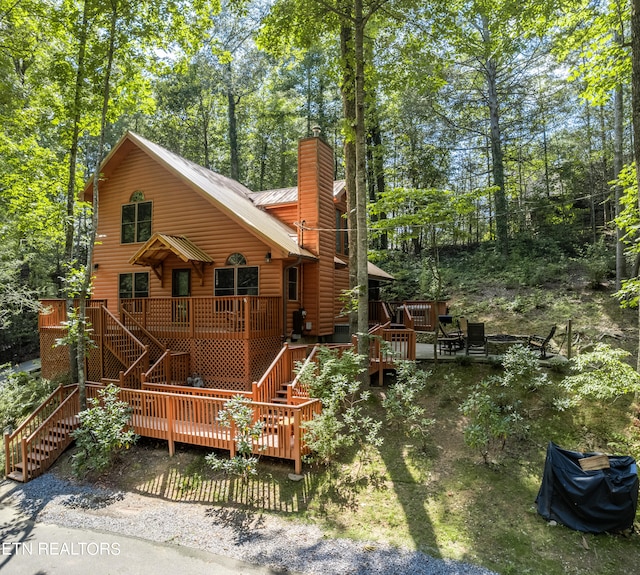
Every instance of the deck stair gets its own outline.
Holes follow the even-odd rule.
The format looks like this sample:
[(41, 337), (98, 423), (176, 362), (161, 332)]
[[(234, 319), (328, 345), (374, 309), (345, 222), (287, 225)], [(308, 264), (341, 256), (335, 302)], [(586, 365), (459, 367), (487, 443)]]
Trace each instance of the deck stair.
[(5, 434), (5, 475), (9, 478), (21, 482), (25, 482), (38, 476), (47, 471), (57, 458), (73, 441), (72, 433), (79, 425), (78, 415), (79, 408), (78, 391), (77, 386), (71, 389), (61, 386), (50, 395), (40, 407), (11, 434)]

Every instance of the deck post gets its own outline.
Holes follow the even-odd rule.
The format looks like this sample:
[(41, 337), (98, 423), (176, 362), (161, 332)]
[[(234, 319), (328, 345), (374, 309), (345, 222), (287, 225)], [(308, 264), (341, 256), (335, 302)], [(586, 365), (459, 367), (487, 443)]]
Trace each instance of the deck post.
[(175, 446), (173, 437), (174, 421), (174, 397), (169, 395), (165, 397), (166, 406), (167, 422), (167, 438), (168, 442), (169, 454), (172, 458), (175, 452)]
[(172, 374), (171, 357), (171, 353), (170, 349), (167, 349), (165, 359), (165, 380), (168, 385), (172, 385)]
[(252, 385), (252, 401), (257, 402), (259, 401), (258, 396), (258, 382), (253, 380)]
[(27, 482), (29, 478), (29, 468), (27, 458), (27, 439), (23, 435), (21, 442), (21, 451), (23, 470), (23, 482)]
[(10, 434), (7, 430), (4, 433), (4, 440), (5, 462), (5, 477), (8, 476), (11, 470), (10, 467)]
[(236, 432), (235, 425), (232, 420), (229, 429), (229, 442), (230, 459), (236, 456), (236, 445), (235, 440)]
[(294, 411), (294, 437), (293, 454), (295, 465), (295, 473), (299, 475), (302, 470), (301, 445), (301, 417), (300, 408), (296, 408)]

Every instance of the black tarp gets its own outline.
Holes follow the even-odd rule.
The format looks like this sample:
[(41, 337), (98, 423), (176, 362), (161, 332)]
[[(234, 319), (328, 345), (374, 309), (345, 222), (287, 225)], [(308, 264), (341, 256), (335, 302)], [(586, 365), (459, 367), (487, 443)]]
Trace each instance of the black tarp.
[(635, 460), (629, 456), (609, 456), (610, 469), (586, 471), (581, 468), (579, 460), (596, 454), (565, 450), (550, 442), (548, 446), (543, 479), (536, 501), (538, 513), (547, 520), (554, 520), (570, 528), (583, 532), (594, 533), (623, 531), (632, 527), (636, 512), (638, 496), (638, 478)]

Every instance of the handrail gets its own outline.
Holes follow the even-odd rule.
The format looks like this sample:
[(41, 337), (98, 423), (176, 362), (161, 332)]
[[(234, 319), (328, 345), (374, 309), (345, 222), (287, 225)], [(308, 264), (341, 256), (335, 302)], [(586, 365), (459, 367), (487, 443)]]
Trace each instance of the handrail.
[(254, 383), (252, 387), (253, 393), (253, 399), (256, 401), (268, 401), (274, 397), (278, 390), (282, 389), (284, 385), (288, 384), (295, 378), (294, 371), (295, 362), (306, 357), (309, 346), (305, 345), (295, 346), (291, 346), (285, 343), (276, 357), (270, 366), (259, 381)]
[(186, 363), (182, 360), (178, 360), (178, 358), (190, 357), (188, 352), (178, 352), (167, 349), (162, 355), (146, 372), (141, 374), (141, 379), (143, 384), (153, 384), (163, 380), (167, 385), (172, 385), (174, 380), (182, 381), (186, 383), (190, 368), (189, 362)]
[(289, 345), (285, 342), (279, 352), (263, 375), (258, 381), (253, 383), (252, 388), (252, 397), (254, 401), (259, 401), (265, 398), (270, 393), (275, 394), (276, 388), (276, 381), (281, 384), (286, 383), (282, 379), (282, 375), (285, 356), (289, 354)]
[[(41, 426), (46, 419), (51, 415), (63, 401), (64, 388), (60, 385), (43, 401), (33, 413), (29, 416), (11, 433), (5, 433), (4, 437), (5, 445), (5, 474), (9, 474), (15, 467), (12, 462), (14, 458), (13, 456), (17, 451), (17, 445), (20, 438), (26, 435), (30, 435)], [(43, 411), (47, 414), (43, 416)], [(52, 410), (47, 412), (50, 408)]]
[(145, 373), (143, 369), (148, 369), (148, 347), (144, 345), (144, 351), (123, 374), (121, 378), (121, 382), (124, 382), (134, 371), (137, 367), (140, 362), (144, 362), (140, 374)]
[[(149, 369), (149, 352), (148, 347), (135, 337), (121, 321), (109, 310), (104, 306), (102, 306), (103, 316), (110, 320), (112, 325), (116, 327), (129, 343), (123, 347), (111, 346), (108, 337), (104, 336), (105, 343), (111, 347), (111, 351), (121, 360), (126, 368), (125, 372), (120, 372), (120, 385), (124, 385), (136, 370), (140, 370), (140, 374)], [(134, 354), (138, 355), (134, 360)], [(136, 381), (138, 385), (142, 382)]]
[(167, 357), (170, 356), (171, 352), (170, 350), (165, 350), (161, 356), (148, 370), (148, 371), (142, 374), (143, 376), (142, 380), (143, 386), (146, 382), (150, 381), (156, 371), (164, 371), (165, 367), (164, 363)]
[[(62, 400), (63, 387), (59, 386), (40, 404), (36, 410), (21, 423), (8, 437), (12, 438), (21, 433), (27, 426), (33, 422), (36, 417), (47, 407), (51, 407), (48, 405), (53, 399), (57, 398), (60, 403)], [(48, 415), (44, 419), (35, 425), (34, 429), (40, 426), (44, 420)], [(54, 409), (58, 407), (55, 405)]]
[(133, 335), (119, 319), (107, 308), (103, 304), (102, 308), (104, 313), (108, 316), (124, 331), (128, 334), (129, 338), (133, 341), (139, 346), (143, 348), (146, 346)]
[[(140, 329), (149, 340), (163, 352), (166, 352), (167, 350), (166, 346), (161, 342), (150, 332), (132, 316), (130, 312), (123, 307), (122, 306), (120, 313), (134, 324), (135, 324), (136, 328)], [(123, 321), (123, 325), (127, 326)]]
[[(5, 436), (5, 454), (7, 458), (5, 468), (7, 475), (18, 468), (18, 464), (22, 463), (22, 473), (24, 482), (45, 472), (54, 462), (58, 454), (62, 452), (73, 439), (66, 431), (58, 444), (49, 453), (49, 457), (45, 459), (40, 459), (37, 465), (31, 466), (29, 458), (31, 447), (38, 439), (43, 438), (50, 433), (61, 420), (70, 422), (78, 413), (78, 388), (76, 387), (37, 428), (28, 435), (22, 434), (18, 450), (18, 442), (14, 441), (15, 445), (11, 446), (7, 436)], [(17, 439), (17, 436), (12, 439)]]
[(312, 350), (298, 370), (294, 379), (287, 389), (287, 403), (294, 403), (294, 397), (300, 397), (309, 398), (309, 391), (307, 388), (303, 388), (300, 381), (300, 375), (306, 368), (309, 365), (316, 362), (316, 358), (320, 345), (315, 345)]

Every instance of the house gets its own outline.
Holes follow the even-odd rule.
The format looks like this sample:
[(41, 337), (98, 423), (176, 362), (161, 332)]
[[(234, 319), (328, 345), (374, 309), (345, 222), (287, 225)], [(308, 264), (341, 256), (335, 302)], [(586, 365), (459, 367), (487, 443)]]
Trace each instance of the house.
[[(298, 148), (298, 187), (253, 193), (240, 183), (206, 169), (130, 131), (114, 147), (101, 166), (98, 229), (94, 257), (94, 284), (89, 315), (96, 345), (87, 361), (87, 379), (94, 382), (119, 381), (129, 387), (140, 387), (141, 381), (189, 382), (211, 388), (246, 390), (263, 375), (286, 340), (332, 341), (347, 322), (341, 311), (340, 295), (348, 286), (348, 254), (345, 182), (334, 182), (332, 149), (318, 136), (302, 139)], [(42, 376), (50, 378), (66, 370), (69, 356), (64, 348), (52, 346), (63, 333), (64, 306), (61, 301), (49, 301), (50, 314), (40, 317)], [(393, 278), (370, 263), (371, 285)], [(92, 201), (92, 184), (87, 185), (81, 198)]]

